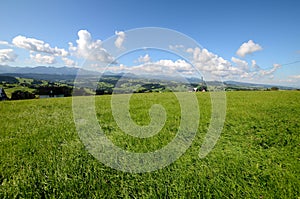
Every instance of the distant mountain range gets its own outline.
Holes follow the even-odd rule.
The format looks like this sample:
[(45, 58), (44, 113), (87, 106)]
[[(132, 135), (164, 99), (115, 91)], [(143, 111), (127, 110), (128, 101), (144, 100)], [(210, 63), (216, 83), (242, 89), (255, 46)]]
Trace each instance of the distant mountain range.
[[(53, 67), (49, 66), (49, 67), (44, 66), (30, 67), (13, 67), (5, 65), (0, 65), (0, 74), (38, 74), (61, 75), (69, 75), (76, 76), (79, 69), (80, 68), (70, 67), (65, 67), (67, 66), (61, 67)], [(81, 69), (81, 74), (88, 75), (97, 75), (97, 72)]]
[(226, 86), (227, 87), (245, 88), (260, 89), (258, 88), (265, 89), (273, 87), (276, 87), (282, 90), (293, 90), (297, 88), (286, 86), (276, 85), (262, 84), (248, 83), (244, 82), (230, 81), (225, 81), (224, 83)]
[[(14, 76), (19, 77), (27, 78), (40, 79), (51, 81), (62, 80), (69, 80), (71, 81), (75, 79), (78, 72), (80, 69), (80, 74), (89, 77), (100, 77), (101, 73), (73, 67), (55, 67), (47, 66), (49, 67), (44, 66), (30, 67), (13, 67), (5, 65), (0, 65), (0, 75)], [(264, 89), (273, 87), (277, 87), (283, 90), (287, 90), (296, 89), (292, 87), (276, 85), (260, 84), (249, 83), (233, 81), (226, 81), (222, 83), (227, 87), (231, 87), (244, 89)], [(172, 81), (177, 79), (176, 78), (164, 76), (154, 77), (148, 77), (146, 78), (155, 79), (160, 79)], [(122, 77), (124, 73), (115, 73), (107, 72), (102, 76), (115, 76)], [(199, 78), (188, 78), (189, 83), (199, 83), (203, 81)], [(129, 78), (140, 78), (143, 76), (137, 76), (134, 74), (125, 74)], [(217, 86), (221, 82), (209, 82), (210, 86), (216, 84)]]

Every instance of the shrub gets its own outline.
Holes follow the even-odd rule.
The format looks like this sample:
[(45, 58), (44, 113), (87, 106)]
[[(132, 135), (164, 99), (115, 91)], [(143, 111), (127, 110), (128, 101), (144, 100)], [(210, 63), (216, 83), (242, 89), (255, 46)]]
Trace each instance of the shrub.
[(32, 93), (28, 91), (24, 91), (19, 90), (15, 91), (12, 93), (11, 99), (14, 100), (29, 99), (33, 99), (35, 98), (35, 94)]
[(280, 89), (277, 87), (271, 87), (271, 91), (276, 91)]

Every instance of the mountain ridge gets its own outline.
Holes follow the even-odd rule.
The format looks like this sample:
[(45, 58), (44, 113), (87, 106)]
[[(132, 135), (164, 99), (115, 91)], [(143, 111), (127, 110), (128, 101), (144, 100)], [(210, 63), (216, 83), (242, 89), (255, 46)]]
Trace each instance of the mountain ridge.
[(23, 67), (14, 67), (6, 65), (0, 65), (0, 74), (38, 74), (61, 75), (77, 75), (78, 71), (80, 70), (82, 75), (96, 75), (99, 73), (97, 72), (88, 70), (75, 67), (69, 67), (65, 66), (61, 67), (45, 66), (27, 67), (29, 66)]

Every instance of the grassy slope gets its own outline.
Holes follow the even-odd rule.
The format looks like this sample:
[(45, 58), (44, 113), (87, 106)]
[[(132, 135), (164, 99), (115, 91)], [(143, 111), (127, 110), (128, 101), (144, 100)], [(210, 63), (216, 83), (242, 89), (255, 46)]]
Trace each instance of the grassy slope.
[(12, 97), (12, 93), (15, 91), (19, 90), (23, 91), (27, 91), (32, 92), (36, 90), (34, 89), (29, 88), (27, 87), (17, 86), (13, 88), (7, 88), (6, 87), (5, 92), (8, 98), (11, 98)]
[[(125, 197), (132, 198), (136, 197), (151, 198), (179, 197), (230, 198), (296, 198), (300, 197), (299, 163), (300, 159), (299, 140), (300, 124), (299, 120), (300, 110), (300, 92), (228, 92), (227, 97), (227, 115), (223, 133), (213, 151), (204, 159), (198, 159), (199, 149), (208, 126), (210, 113), (209, 93), (199, 93), (198, 97), (201, 111), (201, 120), (198, 133), (192, 145), (182, 157), (168, 167), (151, 173), (137, 174), (125, 173), (108, 168), (98, 161), (85, 150), (76, 132), (72, 116), (71, 98), (15, 101), (5, 101), (0, 103), (1, 116), (0, 121), (0, 198), (10, 197), (82, 198)], [(117, 128), (109, 110), (110, 96), (99, 96), (97, 100), (97, 114), (108, 136), (118, 145), (128, 150), (139, 151), (154, 150), (158, 147), (168, 143), (176, 132), (179, 122), (175, 119), (170, 119), (162, 133), (152, 139), (138, 141), (125, 135)], [(149, 107), (156, 100), (164, 103), (170, 118), (178, 118), (178, 105), (175, 100), (171, 101), (173, 94), (138, 94), (131, 101), (133, 119), (140, 124), (147, 124), (149, 120), (145, 107)]]

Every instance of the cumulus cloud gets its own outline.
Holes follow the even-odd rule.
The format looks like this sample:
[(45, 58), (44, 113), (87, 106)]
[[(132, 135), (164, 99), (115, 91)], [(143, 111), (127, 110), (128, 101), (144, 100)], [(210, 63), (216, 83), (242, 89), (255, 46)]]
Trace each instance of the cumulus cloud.
[(238, 67), (245, 71), (248, 71), (249, 69), (248, 63), (246, 61), (233, 57), (232, 56), (231, 61), (234, 62), (237, 66)]
[(282, 66), (278, 64), (274, 64), (271, 69), (263, 69), (257, 64), (255, 60), (251, 60), (251, 68), (248, 62), (244, 60), (233, 57), (231, 58), (231, 62), (211, 52), (206, 49), (201, 49), (197, 47), (193, 49), (191, 48), (187, 49), (186, 52), (190, 53), (192, 57), (192, 62), (194, 66), (201, 71), (207, 73), (205, 74), (210, 74), (216, 77), (220, 77), (228, 79), (232, 78), (233, 79), (240, 78), (244, 79), (246, 78), (250, 79), (266, 77), (270, 77)]
[(13, 49), (0, 49), (0, 63), (13, 62), (16, 60), (17, 56), (14, 52)]
[(125, 39), (125, 33), (122, 31), (115, 31), (115, 35), (117, 35), (117, 38), (114, 43), (115, 43), (115, 46), (120, 49), (121, 47), (122, 49), (122, 45)]
[(184, 60), (179, 59), (175, 61), (166, 59), (162, 59), (157, 61), (144, 63), (134, 66), (126, 66), (122, 64), (119, 66), (111, 66), (107, 69), (112, 72), (127, 72), (137, 74), (149, 74), (147, 75), (161, 74), (173, 76), (177, 73), (185, 75), (192, 75), (195, 71), (195, 70), (192, 65), (187, 62)]
[(198, 48), (192, 49), (187, 49), (187, 52), (191, 53), (193, 57), (193, 61), (196, 66), (201, 70), (208, 71), (223, 70), (229, 67), (231, 63), (221, 57), (211, 52), (210, 52), (206, 49), (201, 49), (197, 47)]
[(248, 54), (252, 54), (254, 52), (262, 50), (262, 47), (258, 44), (255, 43), (251, 40), (250, 40), (247, 42), (242, 44), (237, 51), (236, 54), (241, 57), (245, 57)]
[(253, 59), (249, 64), (247, 61), (234, 57), (229, 61), (203, 48), (196, 47), (196, 48), (181, 49), (190, 54), (191, 59), (191, 63), (184, 61), (186, 60), (179, 59), (175, 61), (166, 59), (155, 61), (151, 61), (150, 55), (146, 54), (145, 56), (140, 56), (137, 63), (141, 63), (140, 65), (132, 66), (112, 66), (108, 68), (114, 72), (128, 72), (140, 74), (159, 74), (172, 75), (178, 72), (183, 75), (197, 75), (199, 70), (203, 75), (207, 75), (208, 79), (212, 79), (220, 77), (226, 79), (246, 79), (251, 80), (265, 78), (272, 78), (274, 74), (281, 66), (275, 63), (271, 69), (262, 69)]
[(156, 66), (163, 67), (164, 69), (164, 71), (170, 71), (171, 73), (175, 72), (179, 72), (185, 74), (190, 74), (191, 71), (195, 71), (194, 70), (191, 64), (188, 63), (184, 60), (179, 59), (175, 61), (169, 60), (161, 60), (148, 64), (150, 67), (151, 65), (155, 67)]
[(69, 53), (65, 50), (57, 47), (51, 47), (50, 44), (43, 42), (45, 41), (35, 39), (33, 38), (29, 38), (19, 35), (20, 36), (16, 36), (12, 41), (12, 43), (16, 46), (20, 48), (23, 48), (31, 51), (45, 53), (50, 54), (56, 56), (67, 56), (68, 54)]
[(54, 56), (52, 55), (44, 55), (37, 53), (39, 54), (30, 54), (30, 56), (31, 60), (32, 60), (37, 63), (44, 64), (52, 64), (56, 63), (56, 60)]
[(210, 73), (211, 74), (215, 76), (226, 77), (226, 76), (237, 75), (241, 75), (245, 72), (243, 68), (234, 67), (230, 62), (219, 56), (211, 52), (210, 52), (206, 49), (201, 49), (197, 47), (193, 49), (191, 48), (187, 49), (186, 51), (192, 55), (192, 61), (194, 66), (201, 71)]
[(74, 46), (70, 41), (69, 46), (69, 50), (74, 53), (78, 57), (94, 61), (99, 61), (103, 62), (110, 63), (114, 61), (114, 59), (102, 46), (102, 42), (101, 40), (97, 40), (93, 41), (92, 38), (91, 34), (86, 30), (80, 30), (78, 33), (78, 40), (76, 40), (77, 46)]
[(140, 56), (137, 61), (140, 63), (146, 63), (151, 61), (151, 59), (149, 55), (149, 54), (144, 55), (146, 56)]
[(64, 57), (62, 57), (62, 59), (65, 65), (68, 66), (76, 66), (76, 62), (74, 60)]

